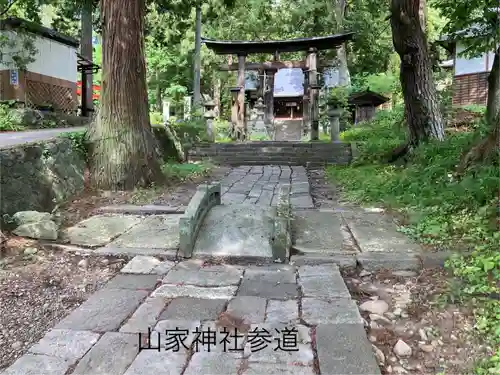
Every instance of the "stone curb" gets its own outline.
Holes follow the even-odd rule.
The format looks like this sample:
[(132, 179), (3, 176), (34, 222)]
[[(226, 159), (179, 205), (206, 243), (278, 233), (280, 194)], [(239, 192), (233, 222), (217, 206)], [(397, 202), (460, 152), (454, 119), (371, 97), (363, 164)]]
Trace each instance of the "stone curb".
[(205, 217), (211, 208), (217, 205), (221, 205), (221, 183), (206, 185), (199, 185), (195, 194), (191, 199), (183, 215), (179, 220), (179, 255), (189, 259), (192, 255), (197, 235)]
[(93, 211), (94, 214), (118, 214), (141, 215), (151, 215), (174, 214), (184, 214), (186, 206), (181, 206), (177, 207), (160, 205), (131, 205), (125, 204), (123, 205), (112, 205), (98, 208)]
[(274, 217), (272, 219), (272, 236), (271, 240), (273, 256), (273, 260), (277, 262), (288, 263), (290, 256), (290, 250), (292, 245), (291, 234), (291, 223), (292, 213), (290, 200), (291, 188), (288, 184), (279, 186), (277, 207), (273, 208)]

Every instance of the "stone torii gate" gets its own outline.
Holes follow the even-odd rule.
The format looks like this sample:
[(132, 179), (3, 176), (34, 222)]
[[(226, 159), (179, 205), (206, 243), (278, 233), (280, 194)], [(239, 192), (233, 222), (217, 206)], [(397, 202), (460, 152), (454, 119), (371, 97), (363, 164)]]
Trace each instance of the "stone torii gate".
[[(303, 104), (303, 114), (304, 123), (311, 128), (311, 140), (317, 140), (319, 135), (318, 129), (319, 121), (319, 108), (318, 98), (320, 86), (317, 81), (317, 68), (332, 65), (324, 62), (318, 62), (317, 51), (337, 48), (347, 41), (352, 39), (354, 32), (349, 32), (328, 36), (272, 41), (227, 41), (202, 38), (202, 42), (210, 49), (219, 55), (237, 55), (239, 63), (222, 65), (219, 70), (238, 71), (238, 86), (232, 90), (237, 95), (233, 109), (234, 115), (233, 122), (236, 131), (237, 139), (243, 139), (246, 135), (245, 102), (245, 70), (258, 70), (266, 73), (267, 81), (264, 86), (269, 88), (264, 94), (264, 100), (266, 107), (266, 121), (272, 121), (274, 97), (274, 75), (280, 68), (300, 68), (305, 72)], [(279, 52), (302, 52), (306, 52), (305, 61), (279, 61)], [(262, 63), (246, 63), (246, 56), (250, 54), (274, 54), (274, 60)]]

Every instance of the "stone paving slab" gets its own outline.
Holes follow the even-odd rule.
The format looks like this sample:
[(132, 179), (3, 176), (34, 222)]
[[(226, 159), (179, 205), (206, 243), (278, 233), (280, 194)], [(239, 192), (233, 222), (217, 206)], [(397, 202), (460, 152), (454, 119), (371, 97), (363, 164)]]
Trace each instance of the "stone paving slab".
[(233, 297), (237, 290), (236, 286), (213, 287), (211, 288), (194, 286), (190, 285), (179, 285), (163, 284), (151, 294), (152, 297), (161, 296), (168, 298), (186, 297), (212, 299), (229, 299)]
[(373, 375), (380, 375), (380, 370), (373, 354), (371, 346), (366, 338), (366, 333), (362, 325), (340, 324), (321, 324), (316, 327), (316, 344), (321, 374), (340, 374)]
[(2, 375), (65, 375), (72, 364), (70, 361), (60, 358), (42, 355), (25, 354), (21, 357), (12, 365), (2, 372)]
[(100, 332), (112, 331), (118, 329), (123, 321), (137, 309), (141, 302), (145, 299), (149, 292), (141, 290), (113, 289), (105, 287), (92, 295), (84, 303), (56, 325), (55, 329), (90, 330)]
[(116, 289), (144, 290), (153, 290), (158, 282), (159, 280), (157, 275), (129, 274), (118, 274), (107, 283), (107, 288)]
[(72, 364), (76, 363), (79, 359), (83, 357), (88, 350), (99, 340), (100, 334), (87, 331), (79, 331), (63, 329), (53, 329), (46, 334), (41, 340), (29, 349), (29, 353), (55, 357), (64, 359), (68, 361)]
[(396, 271), (403, 270), (419, 271), (422, 267), (422, 262), (418, 254), (412, 253), (397, 252), (389, 253), (374, 252), (370, 253), (361, 253), (356, 255), (357, 260), (363, 269), (371, 272), (374, 271), (378, 271), (383, 269), (398, 270)]
[(204, 374), (209, 375), (233, 375), (237, 374), (242, 362), (242, 360), (238, 354), (226, 353), (198, 352), (193, 355), (183, 375), (199, 375)]
[(227, 265), (222, 266), (213, 266), (201, 268), (197, 272), (187, 269), (173, 269), (167, 274), (163, 280), (163, 283), (170, 284), (174, 284), (181, 283), (189, 285), (208, 286), (227, 286), (239, 284), (243, 273), (243, 269), (238, 267)]
[(134, 360), (139, 351), (139, 346), (138, 335), (132, 334), (113, 332), (106, 332), (98, 342), (79, 362), (72, 374), (75, 375), (95, 375), (99, 374), (114, 375), (122, 375)]
[(119, 247), (169, 249), (177, 249), (179, 245), (179, 220), (182, 214), (174, 214), (170, 215), (161, 215), (149, 216), (140, 223), (124, 234), (120, 236), (110, 244), (110, 246)]
[(269, 300), (267, 305), (267, 309), (266, 313), (265, 322), (271, 324), (277, 324), (281, 323), (286, 324), (296, 324), (299, 320), (299, 315), (298, 300), (288, 300), (284, 301), (278, 300)]
[(244, 319), (245, 323), (251, 324), (264, 322), (266, 315), (266, 309), (267, 303), (266, 299), (260, 297), (252, 296), (237, 296), (230, 301), (227, 308), (227, 312), (231, 315)]
[(101, 207), (97, 208), (93, 213), (100, 214), (112, 214), (135, 215), (151, 215), (174, 214), (180, 214), (184, 213), (186, 206), (176, 206), (154, 205), (138, 205), (125, 204), (121, 205), (113, 205)]
[(351, 213), (349, 214), (343, 214), (351, 231), (357, 242), (362, 252), (366, 253), (371, 252), (379, 252), (383, 253), (392, 252), (418, 252), (422, 250), (419, 245), (412, 241), (405, 235), (397, 231), (397, 226), (393, 221), (378, 213)]
[(304, 252), (320, 253), (329, 254), (342, 251), (342, 246), (345, 236), (341, 229), (342, 225), (342, 218), (339, 214), (335, 214), (308, 210), (306, 211), (294, 211), (294, 219), (292, 223), (295, 238), (294, 245)]
[(103, 246), (121, 234), (127, 231), (144, 220), (143, 216), (131, 215), (97, 215), (82, 221), (75, 226), (69, 228), (64, 232), (64, 237), (68, 239), (70, 244), (75, 245), (92, 247)]
[(227, 299), (208, 299), (188, 297), (180, 297), (173, 300), (162, 313), (159, 318), (161, 320), (177, 320), (181, 319), (193, 321), (197, 321), (216, 320), (218, 317), (224, 310), (227, 304)]
[(331, 265), (309, 266), (305, 266), (299, 267), (298, 273), (299, 275), (299, 283), (302, 289), (302, 295), (305, 297), (309, 297), (329, 299), (341, 298), (350, 299), (350, 294), (346, 286), (337, 266), (330, 264)]
[(138, 255), (126, 264), (119, 272), (126, 273), (132, 273), (145, 274), (152, 273), (153, 269), (154, 269), (162, 262), (155, 257), (144, 256)]
[(357, 263), (356, 258), (354, 254), (349, 254), (311, 253), (307, 253), (304, 255), (292, 255), (289, 262), (297, 266), (308, 265), (312, 265), (312, 266), (332, 263), (336, 264), (340, 267), (356, 267)]
[(122, 247), (119, 247), (112, 244), (108, 244), (107, 246), (101, 247), (94, 250), (93, 253), (98, 255), (107, 256), (134, 256), (138, 255), (151, 256), (159, 256), (163, 258), (172, 260), (176, 260), (178, 251), (177, 249), (153, 248)]
[(302, 298), (302, 318), (305, 323), (309, 325), (328, 324), (363, 324), (363, 320), (359, 312), (358, 307), (354, 301), (350, 299), (339, 299), (330, 301), (312, 298)]
[(127, 370), (124, 375), (154, 375), (158, 374), (165, 375), (180, 375), (187, 361), (187, 355), (184, 353), (163, 352), (159, 353), (155, 350), (143, 350), (138, 355)]
[(237, 257), (252, 256), (272, 259), (272, 248), (270, 242), (272, 229), (271, 222), (272, 211), (268, 208), (255, 205), (239, 205), (225, 206), (223, 205), (212, 208), (205, 219), (202, 225), (195, 244), (194, 255), (208, 255), (216, 257)]
[(238, 296), (255, 296), (264, 298), (269, 299), (274, 299), (283, 300), (294, 299), (299, 297), (299, 289), (297, 283), (280, 283), (280, 284), (258, 281), (252, 281), (244, 280), (241, 285), (238, 291)]
[(170, 301), (171, 300), (163, 297), (152, 297), (146, 299), (120, 329), (119, 331), (125, 333), (143, 333), (148, 331), (148, 328), (151, 328), (155, 326), (162, 312)]

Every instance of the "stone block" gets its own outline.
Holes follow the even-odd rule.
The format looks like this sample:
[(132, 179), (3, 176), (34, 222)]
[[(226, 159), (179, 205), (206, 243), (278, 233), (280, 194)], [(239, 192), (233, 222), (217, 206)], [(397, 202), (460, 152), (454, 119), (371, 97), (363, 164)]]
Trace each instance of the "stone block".
[(422, 267), (421, 261), (417, 254), (399, 252), (387, 253), (375, 252), (377, 253), (361, 253), (356, 255), (357, 260), (363, 269), (371, 272), (375, 272), (383, 269), (392, 270), (406, 270), (419, 271)]
[(199, 337), (199, 333), (202, 325), (200, 321), (192, 321), (181, 319), (183, 320), (160, 320), (154, 328), (154, 332), (151, 332), (150, 341), (152, 348), (158, 348), (162, 351), (179, 354), (186, 353), (191, 350), (193, 342)]
[(204, 267), (193, 273), (191, 270), (179, 269), (174, 269), (169, 272), (163, 280), (164, 283), (169, 284), (178, 284), (180, 283), (188, 285), (207, 286), (217, 287), (218, 286), (223, 286), (238, 285), (244, 270), (241, 268), (229, 265), (224, 265), (220, 266), (216, 266)]
[(179, 242), (179, 221), (183, 214), (172, 214), (170, 215), (156, 215), (147, 217), (140, 223), (113, 241), (110, 246), (130, 248), (163, 249), (177, 249)]
[(179, 250), (181, 255), (188, 258), (192, 256), (197, 234), (205, 217), (211, 208), (221, 204), (221, 185), (220, 184), (208, 185), (200, 185), (195, 194), (191, 199), (183, 215), (179, 221)]
[(380, 370), (375, 359), (371, 346), (366, 337), (366, 333), (362, 325), (342, 324), (321, 324), (316, 327), (316, 344), (320, 370), (322, 374), (346, 374), (369, 375), (380, 375)]
[(277, 323), (282, 323), (287, 324), (289, 323), (296, 324), (299, 319), (298, 300), (289, 300), (285, 301), (275, 300), (269, 300), (268, 302), (265, 322), (274, 324)]
[(229, 299), (233, 297), (237, 290), (237, 286), (211, 287), (201, 287), (189, 285), (179, 285), (163, 284), (152, 293), (152, 297), (161, 296), (168, 298), (186, 297), (210, 299)]
[(148, 328), (151, 328), (155, 326), (161, 313), (170, 300), (162, 297), (156, 297), (154, 298), (149, 298), (143, 303), (139, 307), (120, 329), (120, 332), (127, 333), (140, 333), (147, 332)]
[[(224, 353), (229, 353), (238, 354), (242, 356), (246, 339), (247, 337), (245, 329), (238, 327), (239, 328), (229, 327), (225, 327), (221, 325), (216, 321), (207, 321), (202, 324), (202, 328), (198, 330), (201, 334), (196, 333), (198, 338), (193, 342), (192, 351), (197, 352)], [(205, 335), (205, 340), (202, 340), (203, 335)]]
[(134, 312), (142, 301), (148, 295), (148, 291), (121, 289), (109, 289), (107, 287), (98, 291), (89, 297), (90, 298), (56, 325), (55, 329), (90, 330), (100, 332), (112, 331), (118, 329), (123, 321)]
[(143, 256), (140, 255), (135, 257), (124, 266), (121, 270), (122, 273), (132, 273), (145, 274), (152, 273), (153, 269), (158, 266), (161, 262), (155, 257)]
[(358, 307), (354, 301), (349, 299), (341, 299), (329, 301), (311, 298), (302, 298), (302, 319), (307, 325), (330, 324), (363, 324), (363, 320), (359, 312)]
[(269, 375), (315, 375), (314, 367), (305, 367), (299, 364), (292, 364), (292, 365), (280, 363), (270, 363), (253, 362), (243, 367), (243, 370), (239, 373), (242, 375), (260, 375), (264, 374)]
[(244, 280), (241, 285), (238, 291), (238, 296), (255, 296), (270, 299), (286, 300), (298, 298), (299, 294), (298, 289), (298, 285), (294, 283), (284, 283), (280, 284), (263, 282), (259, 281), (252, 281)]
[(227, 312), (232, 316), (238, 317), (244, 319), (245, 322), (250, 324), (255, 323), (260, 323), (264, 321), (266, 314), (266, 299), (258, 297), (252, 296), (237, 296), (231, 300), (227, 308)]
[(26, 354), (18, 359), (1, 374), (4, 375), (65, 375), (72, 364), (72, 362), (62, 358), (40, 355)]
[(147, 374), (178, 375), (182, 373), (187, 360), (187, 355), (184, 353), (175, 353), (171, 352), (163, 353), (159, 353), (154, 350), (143, 350), (138, 355), (127, 370), (124, 375), (142, 375)]
[(269, 266), (250, 267), (245, 270), (244, 278), (243, 279), (247, 281), (256, 281), (272, 283), (295, 283), (297, 278), (296, 271), (294, 267), (289, 265), (267, 265)]
[(99, 340), (100, 334), (87, 331), (78, 331), (62, 329), (53, 329), (46, 334), (40, 341), (29, 349), (29, 353), (60, 358), (67, 360), (71, 364), (76, 362)]
[(227, 304), (227, 299), (209, 299), (186, 297), (180, 297), (173, 300), (162, 313), (159, 320), (179, 320), (179, 319), (195, 321), (216, 320), (221, 312), (224, 310)]
[(232, 353), (221, 353), (199, 352), (194, 354), (189, 362), (184, 374), (185, 375), (215, 374), (220, 375), (232, 375), (237, 374), (242, 362), (241, 355)]
[(106, 332), (98, 342), (79, 362), (72, 374), (75, 375), (94, 375), (98, 374), (115, 375), (122, 375), (134, 360), (139, 351), (139, 342), (137, 334), (132, 334), (113, 332)]
[(296, 266), (309, 265), (313, 266), (331, 263), (336, 264), (340, 267), (356, 267), (357, 262), (354, 254), (350, 255), (346, 254), (338, 254), (332, 253), (328, 254), (322, 253), (308, 253), (304, 255), (292, 255), (289, 263), (296, 265)]
[(112, 279), (108, 282), (107, 287), (111, 289), (120, 289), (143, 290), (153, 290), (155, 286), (160, 280), (157, 275), (128, 274), (118, 274)]

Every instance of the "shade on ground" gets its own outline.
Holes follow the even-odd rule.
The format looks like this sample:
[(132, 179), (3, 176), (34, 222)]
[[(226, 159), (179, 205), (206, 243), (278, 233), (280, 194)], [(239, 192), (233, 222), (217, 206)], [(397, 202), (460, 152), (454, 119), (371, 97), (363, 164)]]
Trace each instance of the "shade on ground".
[(195, 256), (199, 255), (229, 257), (259, 257), (272, 258), (272, 250), (270, 242), (272, 228), (271, 209), (268, 207), (253, 205), (220, 205), (212, 208), (205, 219), (200, 230), (195, 244), (194, 253)]

